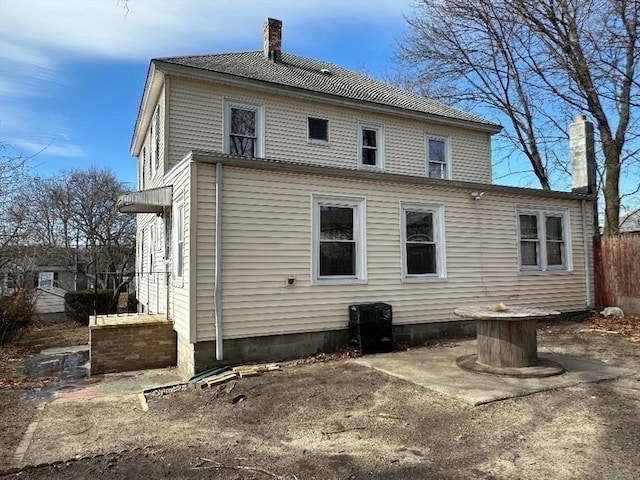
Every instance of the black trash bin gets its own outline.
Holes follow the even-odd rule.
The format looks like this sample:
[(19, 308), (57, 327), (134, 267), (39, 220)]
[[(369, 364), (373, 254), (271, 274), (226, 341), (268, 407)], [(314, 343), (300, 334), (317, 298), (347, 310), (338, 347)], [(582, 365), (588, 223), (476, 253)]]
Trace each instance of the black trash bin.
[(382, 303), (373, 303), (355, 304), (349, 306), (349, 331), (350, 343), (355, 347), (363, 354), (390, 352), (393, 348), (392, 317), (392, 308), (390, 304)]

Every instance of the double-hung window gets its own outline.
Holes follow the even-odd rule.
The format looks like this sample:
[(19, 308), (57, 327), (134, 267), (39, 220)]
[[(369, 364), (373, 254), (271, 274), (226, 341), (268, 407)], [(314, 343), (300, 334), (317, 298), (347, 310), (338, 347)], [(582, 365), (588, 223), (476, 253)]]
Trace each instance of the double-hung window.
[(360, 168), (382, 170), (384, 169), (384, 129), (383, 125), (366, 123), (358, 123), (359, 149), (358, 163)]
[(155, 231), (156, 233), (155, 225), (151, 224), (149, 228), (149, 238), (148, 261), (148, 272), (150, 276), (150, 279), (153, 283), (154, 279), (154, 266), (155, 260), (154, 255), (155, 257), (156, 238)]
[(175, 280), (178, 284), (182, 284), (184, 273), (184, 249), (185, 251), (184, 230), (185, 226), (184, 203), (182, 202), (175, 205), (175, 211), (173, 217), (175, 228), (174, 238), (176, 239), (175, 258)]
[(426, 138), (426, 176), (431, 178), (450, 179), (450, 150), (448, 137), (443, 137), (427, 135)]
[(559, 210), (539, 208), (522, 207), (517, 209), (518, 243), (519, 271), (524, 272), (567, 271), (571, 271), (571, 262), (569, 232), (569, 216), (567, 210)]
[(153, 177), (159, 169), (160, 159), (160, 106), (158, 105), (155, 110), (152, 120), (151, 129), (151, 170), (152, 168), (151, 176)]
[(365, 220), (365, 198), (351, 197), (312, 195), (312, 262), (313, 282), (317, 284), (360, 283), (366, 283)]
[(446, 261), (444, 235), (444, 207), (440, 205), (401, 202), (401, 210), (402, 274), (404, 282), (415, 282), (441, 280), (446, 279)]
[(225, 100), (224, 136), (224, 147), (225, 153), (252, 158), (264, 158), (264, 107), (261, 105)]

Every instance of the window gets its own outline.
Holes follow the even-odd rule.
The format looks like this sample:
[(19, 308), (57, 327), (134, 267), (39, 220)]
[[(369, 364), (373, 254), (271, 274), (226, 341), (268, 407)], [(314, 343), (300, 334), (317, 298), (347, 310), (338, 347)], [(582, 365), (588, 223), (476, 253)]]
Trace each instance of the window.
[(401, 207), (402, 276), (404, 282), (413, 282), (441, 280), (446, 278), (446, 262), (444, 238), (444, 206), (438, 205), (408, 203), (402, 202)]
[(259, 105), (227, 101), (225, 103), (225, 114), (224, 129), (225, 133), (224, 144), (225, 153), (247, 157), (264, 158), (264, 107)]
[(517, 208), (518, 237), (519, 247), (518, 246), (519, 271), (571, 271), (569, 232), (568, 228), (569, 222), (567, 210), (553, 210), (533, 208)]
[(57, 281), (58, 279), (58, 272), (40, 272), (38, 276), (38, 287), (53, 287), (58, 285)]
[(147, 160), (146, 159), (146, 147), (142, 147), (141, 162), (141, 171), (139, 181), (139, 188), (140, 190), (144, 190), (145, 181), (146, 167)]
[(151, 130), (151, 172), (152, 178), (159, 169), (160, 157), (160, 136), (159, 132), (160, 112), (160, 106), (158, 105), (155, 111), (152, 119)]
[(348, 197), (312, 195), (312, 235), (313, 241), (312, 262), (313, 280), (315, 284), (360, 283), (366, 283), (365, 220), (365, 199), (357, 197)]
[(144, 245), (145, 233), (144, 229), (141, 229), (139, 245), (140, 245), (139, 256), (139, 270), (141, 275), (144, 274)]
[(328, 128), (328, 120), (318, 118), (308, 117), (308, 138), (310, 142), (315, 143), (328, 143), (329, 139)]
[(426, 176), (432, 178), (450, 179), (449, 140), (447, 137), (443, 137), (427, 136), (426, 141)]
[(383, 170), (384, 166), (384, 130), (383, 125), (358, 123), (359, 147), (359, 155), (358, 160), (360, 168)]
[[(155, 225), (151, 224), (149, 228), (149, 233), (148, 264), (148, 272), (151, 276), (151, 281), (153, 281), (154, 266), (155, 242), (156, 237), (155, 236)], [(155, 217), (154, 220), (155, 222)]]
[(176, 241), (175, 262), (175, 275), (178, 281), (181, 282), (184, 274), (184, 203), (180, 203), (176, 205), (175, 216), (175, 237)]

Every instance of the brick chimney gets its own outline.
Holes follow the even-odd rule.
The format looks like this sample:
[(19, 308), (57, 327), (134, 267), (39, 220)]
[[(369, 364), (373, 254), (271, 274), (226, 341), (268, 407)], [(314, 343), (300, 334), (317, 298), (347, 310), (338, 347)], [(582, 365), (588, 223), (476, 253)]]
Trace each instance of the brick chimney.
[(263, 30), (263, 51), (266, 58), (274, 62), (278, 62), (281, 61), (282, 49), (282, 21), (275, 19), (267, 18)]
[(594, 145), (594, 127), (592, 123), (587, 120), (585, 115), (576, 115), (569, 129), (570, 156), (572, 165), (572, 191), (576, 193), (596, 194), (596, 167)]

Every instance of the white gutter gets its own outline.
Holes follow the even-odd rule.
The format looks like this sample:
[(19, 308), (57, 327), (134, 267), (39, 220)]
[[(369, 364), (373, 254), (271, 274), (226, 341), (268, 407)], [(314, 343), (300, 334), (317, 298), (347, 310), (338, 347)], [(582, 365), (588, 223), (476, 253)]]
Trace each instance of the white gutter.
[(216, 200), (215, 211), (216, 215), (215, 222), (215, 272), (214, 295), (215, 319), (216, 357), (218, 361), (223, 360), (222, 319), (222, 264), (222, 187), (222, 162), (216, 162), (216, 178), (215, 182), (216, 190)]
[(581, 204), (582, 224), (583, 240), (585, 275), (586, 304), (586, 305), (590, 310), (593, 306), (591, 296), (592, 296), (591, 287), (591, 268), (589, 264), (589, 243), (587, 233), (586, 200), (582, 200)]

